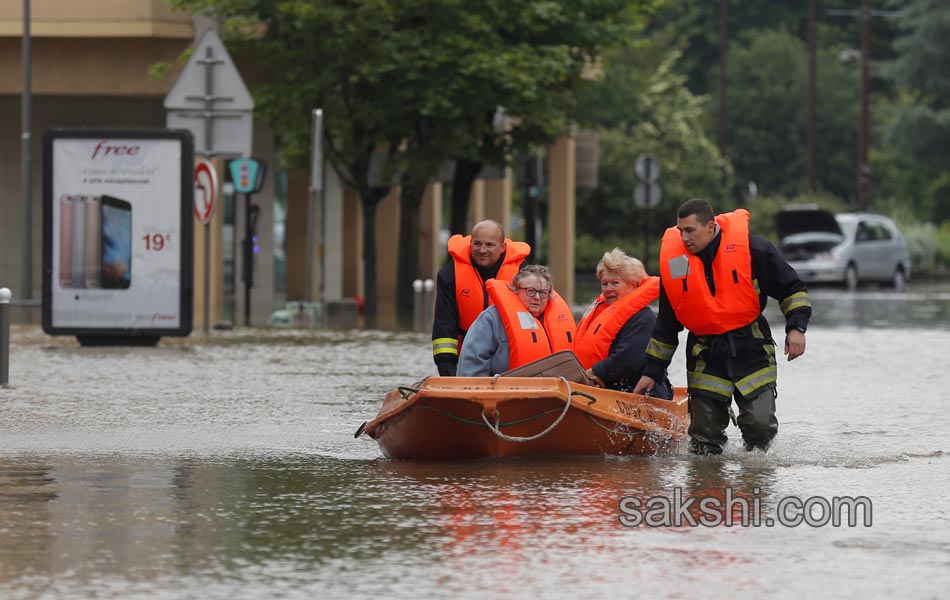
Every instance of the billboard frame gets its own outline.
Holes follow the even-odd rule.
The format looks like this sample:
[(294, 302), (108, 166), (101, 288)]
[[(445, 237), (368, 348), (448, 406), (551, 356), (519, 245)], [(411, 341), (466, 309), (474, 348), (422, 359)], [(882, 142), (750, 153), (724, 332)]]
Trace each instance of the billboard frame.
[[(154, 344), (161, 336), (186, 336), (191, 333), (193, 322), (194, 217), (193, 213), (194, 191), (194, 142), (191, 133), (185, 130), (141, 129), (53, 128), (45, 131), (43, 137), (43, 235), (42, 328), (49, 335), (76, 335), (82, 344)], [(179, 265), (178, 326), (168, 327), (130, 326), (125, 324), (114, 327), (100, 326), (70, 326), (54, 325), (53, 274), (54, 179), (56, 172), (53, 155), (54, 145), (58, 140), (91, 140), (89, 139), (155, 141), (169, 140), (180, 144), (180, 194), (178, 234), (180, 247)]]

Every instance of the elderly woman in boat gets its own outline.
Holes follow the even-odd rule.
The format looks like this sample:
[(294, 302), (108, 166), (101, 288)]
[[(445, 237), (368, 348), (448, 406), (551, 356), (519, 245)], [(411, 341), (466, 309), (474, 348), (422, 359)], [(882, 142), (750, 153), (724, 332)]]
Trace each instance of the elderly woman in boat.
[[(596, 274), (600, 282), (602, 292), (585, 313), (578, 327), (573, 350), (586, 371), (586, 375), (599, 386), (627, 392), (631, 392), (641, 376), (646, 356), (646, 350), (657, 317), (648, 305), (659, 297), (659, 277), (648, 276), (641, 261), (628, 255), (621, 249), (616, 248), (604, 254), (597, 266)], [(672, 387), (667, 379), (654, 386), (653, 396), (672, 399)]]
[(510, 281), (490, 280), (485, 284), (492, 304), (477, 317), (466, 334), (459, 359), (457, 376), (493, 376), (562, 350), (572, 349), (575, 330), (575, 322), (570, 308), (554, 289), (550, 269), (541, 265), (525, 265)]

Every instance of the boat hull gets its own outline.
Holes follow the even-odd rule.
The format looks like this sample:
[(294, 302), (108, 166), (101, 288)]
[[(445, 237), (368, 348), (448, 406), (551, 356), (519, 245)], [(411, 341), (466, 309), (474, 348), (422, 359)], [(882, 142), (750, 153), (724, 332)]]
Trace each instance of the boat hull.
[(414, 386), (399, 388), (388, 393), (377, 417), (365, 425), (365, 432), (376, 441), (385, 456), (397, 459), (446, 460), (488, 457), (555, 455), (650, 455), (668, 451), (687, 434), (688, 418), (685, 389), (677, 387), (675, 399), (670, 401), (598, 388), (551, 377), (501, 377), (493, 378), (429, 377)]

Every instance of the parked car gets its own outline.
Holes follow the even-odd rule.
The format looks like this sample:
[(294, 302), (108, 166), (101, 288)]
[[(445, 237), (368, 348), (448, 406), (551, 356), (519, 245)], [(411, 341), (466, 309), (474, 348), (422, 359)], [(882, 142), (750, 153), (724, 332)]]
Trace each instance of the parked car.
[(791, 205), (776, 214), (775, 221), (779, 239), (778, 248), (804, 281), (810, 283), (842, 283), (848, 290), (854, 290), (860, 283), (873, 282), (888, 284), (899, 290), (903, 290), (910, 277), (911, 259), (905, 240), (892, 220), (884, 216), (866, 213), (843, 213), (834, 215), (813, 205)]

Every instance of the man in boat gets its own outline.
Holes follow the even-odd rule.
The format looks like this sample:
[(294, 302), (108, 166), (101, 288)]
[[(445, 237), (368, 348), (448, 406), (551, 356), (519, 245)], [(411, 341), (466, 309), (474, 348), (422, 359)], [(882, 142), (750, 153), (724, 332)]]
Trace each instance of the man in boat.
[[(649, 305), (659, 297), (659, 277), (648, 275), (641, 261), (628, 255), (619, 247), (603, 254), (596, 268), (596, 275), (603, 290), (586, 311), (578, 326), (574, 344), (574, 354), (586, 370), (585, 375), (600, 387), (626, 392), (631, 392), (642, 374), (646, 358), (646, 349), (657, 317)], [(665, 374), (652, 389), (653, 396), (665, 399), (673, 399), (673, 390)]]
[(432, 338), (433, 358), (441, 376), (455, 376), (459, 359), (459, 352), (466, 333), (476, 318), (491, 302), (486, 289), (486, 282), (494, 278), (509, 280), (513, 278), (530, 252), (529, 244), (508, 240), (501, 225), (492, 219), (476, 223), (470, 236), (453, 235), (448, 242), (448, 249), (451, 259), (438, 271)]
[(669, 228), (663, 236), (660, 253), (661, 284), (658, 316), (647, 350), (647, 364), (634, 392), (643, 393), (652, 389), (670, 363), (678, 343), (678, 333), (685, 327), (689, 330), (686, 353), (690, 420), (690, 451), (696, 454), (720, 454), (727, 439), (725, 431), (729, 421), (729, 408), (734, 396), (739, 411), (737, 419), (746, 450), (767, 450), (778, 429), (775, 407), (777, 373), (774, 342), (768, 323), (762, 313), (770, 296), (778, 300), (786, 321), (784, 351), (790, 362), (805, 352), (805, 333), (812, 311), (806, 285), (770, 242), (749, 232), (749, 212), (743, 209), (716, 216), (707, 201), (693, 198), (679, 207), (676, 226)]
[(572, 349), (575, 330), (575, 323), (571, 309), (553, 288), (550, 270), (543, 265), (526, 265), (508, 282), (497, 279), (488, 281), (486, 285), (492, 304), (477, 317), (469, 330), (459, 359), (458, 376), (486, 377), (499, 374), (545, 357), (559, 351)]

